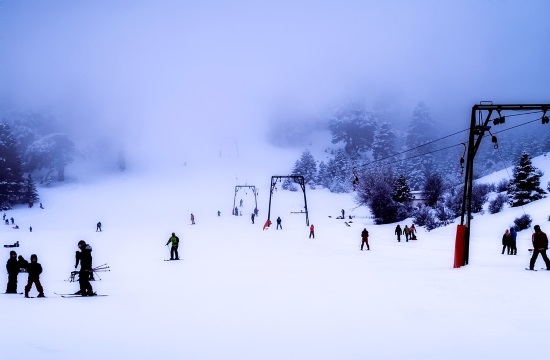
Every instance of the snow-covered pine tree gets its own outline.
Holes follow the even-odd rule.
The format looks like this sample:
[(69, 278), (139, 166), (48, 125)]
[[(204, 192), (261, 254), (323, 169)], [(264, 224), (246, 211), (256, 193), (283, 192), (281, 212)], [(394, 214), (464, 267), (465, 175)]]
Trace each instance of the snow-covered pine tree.
[(512, 207), (524, 205), (536, 200), (538, 200), (545, 197), (546, 191), (540, 187), (540, 183), (543, 173), (533, 165), (531, 157), (525, 152), (523, 152), (517, 164), (514, 168), (513, 174), (513, 178), (510, 183), (507, 191), (509, 203)]
[(24, 180), (23, 177), (22, 163), (16, 145), (16, 141), (11, 132), (10, 127), (6, 124), (0, 124), (0, 210), (8, 210), (21, 199)]
[(391, 125), (386, 121), (375, 131), (373, 144), (372, 145), (372, 153), (374, 160), (378, 160), (389, 157), (395, 153), (394, 148), (395, 150), (396, 140), (397, 138), (395, 134), (392, 130)]
[(393, 200), (399, 203), (404, 203), (408, 202), (412, 199), (411, 190), (409, 186), (406, 178), (404, 174), (400, 174), (395, 181), (393, 189), (392, 198)]
[(304, 180), (306, 184), (313, 185), (317, 184), (315, 183), (317, 176), (317, 164), (313, 156), (309, 150), (305, 150), (302, 154), (299, 160), (296, 161), (292, 172), (293, 175), (300, 175), (304, 176)]
[(326, 168), (329, 184), (328, 182), (328, 187), (331, 192), (342, 193), (351, 191), (352, 187), (353, 175), (351, 162), (347, 154), (343, 149), (339, 149), (336, 153), (334, 158), (330, 159), (327, 164), (327, 170)]
[(28, 174), (28, 175), (24, 182), (22, 193), (22, 198), (21, 202), (31, 204), (38, 200), (39, 198), (35, 183), (31, 176), (31, 174)]
[(329, 127), (332, 137), (332, 143), (336, 144), (340, 142), (344, 144), (344, 150), (350, 158), (355, 159), (361, 155), (361, 153), (371, 148), (374, 138), (374, 134), (376, 127), (376, 122), (373, 114), (366, 112), (362, 106), (350, 103), (334, 112), (329, 119)]

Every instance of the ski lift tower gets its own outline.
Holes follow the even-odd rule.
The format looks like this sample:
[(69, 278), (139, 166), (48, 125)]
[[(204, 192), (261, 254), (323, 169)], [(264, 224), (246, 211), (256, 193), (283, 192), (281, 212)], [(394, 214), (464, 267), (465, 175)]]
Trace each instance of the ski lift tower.
[(272, 198), (274, 189), (276, 185), (277, 181), (281, 182), (281, 179), (291, 179), (295, 182), (299, 184), (303, 192), (304, 200), (304, 209), (306, 220), (306, 225), (309, 226), (308, 212), (306, 194), (305, 181), (304, 177), (300, 175), (289, 175), (285, 176), (271, 176), (270, 195), (269, 202), (268, 217), (263, 229), (271, 225), (270, 216)]
[(254, 186), (242, 185), (238, 185), (236, 186), (235, 187), (234, 202), (233, 206), (232, 211), (233, 212), (236, 206), (236, 199), (238, 191), (242, 188), (249, 189), (253, 192), (255, 201), (255, 209), (257, 209), (257, 194), (256, 187)]
[[(514, 111), (542, 112), (542, 117), (536, 120), (542, 120), (542, 124), (549, 124), (549, 119), (546, 114), (550, 109), (550, 104), (495, 104), (486, 101), (472, 107), (470, 128), (465, 172), (464, 189), (461, 213), (461, 223), (457, 227), (455, 246), (454, 269), (468, 264), (469, 260), (469, 251), (472, 211), (473, 171), (474, 159), (480, 144), (487, 131), (491, 136), (491, 140), (494, 145), (495, 149), (499, 147), (497, 137), (491, 134), (489, 123), (495, 125), (504, 124), (506, 119), (506, 112)], [(494, 113), (498, 115), (492, 119), (490, 118)]]

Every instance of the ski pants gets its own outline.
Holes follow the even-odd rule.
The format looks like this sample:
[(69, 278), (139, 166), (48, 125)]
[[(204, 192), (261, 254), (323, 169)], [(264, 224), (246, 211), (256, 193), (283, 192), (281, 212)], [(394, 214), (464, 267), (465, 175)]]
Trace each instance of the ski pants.
[(311, 237), (315, 238), (314, 232), (312, 231), (310, 231), (309, 238), (313, 238)]
[(171, 248), (171, 259), (179, 259), (178, 249), (178, 245), (173, 245)]
[(370, 251), (369, 242), (368, 244), (368, 239), (362, 239), (361, 248), (361, 250), (363, 250), (363, 246), (366, 245), (368, 251), (369, 249)]
[(530, 261), (530, 269), (533, 270), (534, 268), (535, 263), (539, 254), (540, 253), (542, 257), (545, 262), (547, 269), (550, 269), (550, 261), (546, 253), (546, 249), (533, 249), (533, 254)]
[(31, 290), (33, 283), (36, 285), (36, 288), (40, 295), (41, 294), (43, 293), (43, 288), (41, 284), (39, 279), (30, 279), (29, 277), (27, 284), (24, 289), (26, 295)]
[(16, 293), (17, 291), (17, 278), (18, 274), (16, 273), (9, 273), (8, 276), (8, 285), (7, 283), (6, 293)]
[(89, 277), (90, 277), (89, 271), (86, 271), (81, 269), (79, 273), (79, 280), (80, 290), (81, 294), (93, 293), (93, 289), (90, 283)]

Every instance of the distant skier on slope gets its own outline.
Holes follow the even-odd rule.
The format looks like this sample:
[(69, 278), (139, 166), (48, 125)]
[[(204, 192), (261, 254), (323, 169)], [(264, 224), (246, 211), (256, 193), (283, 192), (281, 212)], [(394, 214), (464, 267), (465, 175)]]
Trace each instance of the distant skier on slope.
[(171, 255), (170, 260), (179, 260), (178, 248), (179, 244), (179, 239), (173, 231), (172, 236), (171, 236), (166, 244), (166, 246), (171, 243)]

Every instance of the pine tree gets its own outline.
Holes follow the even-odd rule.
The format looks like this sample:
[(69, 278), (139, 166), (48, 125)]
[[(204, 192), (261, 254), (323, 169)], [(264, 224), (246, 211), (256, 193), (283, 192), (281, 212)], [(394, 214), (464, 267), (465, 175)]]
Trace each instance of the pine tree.
[(22, 203), (25, 203), (32, 204), (39, 199), (38, 193), (34, 182), (31, 176), (31, 174), (28, 174), (28, 175), (24, 182), (22, 194)]
[(8, 125), (6, 124), (0, 124), (0, 210), (9, 210), (22, 197), (23, 179), (23, 172), (21, 159), (17, 150), (15, 138), (12, 134)]
[(302, 154), (299, 160), (296, 161), (292, 172), (293, 175), (300, 175), (304, 176), (304, 180), (306, 184), (315, 185), (317, 174), (317, 164), (313, 156), (309, 150), (305, 150)]
[(508, 196), (509, 202), (512, 207), (524, 205), (536, 200), (538, 200), (545, 197), (546, 192), (540, 187), (540, 183), (543, 173), (533, 165), (531, 157), (525, 152), (523, 152), (518, 163), (514, 168), (513, 177), (508, 187)]
[(339, 149), (336, 153), (334, 158), (329, 160), (327, 164), (326, 175), (328, 178), (328, 187), (331, 192), (342, 193), (351, 191), (353, 178), (351, 161), (346, 153), (343, 149)]
[(407, 182), (407, 180), (404, 174), (400, 174), (397, 178), (394, 185), (393, 189), (392, 198), (395, 201), (399, 203), (404, 203), (408, 202), (412, 199), (411, 190)]
[(386, 158), (394, 154), (394, 150), (396, 141), (396, 134), (392, 131), (391, 126), (388, 122), (384, 122), (380, 127), (375, 133), (372, 148), (372, 153), (374, 160)]

